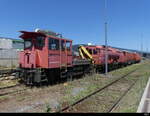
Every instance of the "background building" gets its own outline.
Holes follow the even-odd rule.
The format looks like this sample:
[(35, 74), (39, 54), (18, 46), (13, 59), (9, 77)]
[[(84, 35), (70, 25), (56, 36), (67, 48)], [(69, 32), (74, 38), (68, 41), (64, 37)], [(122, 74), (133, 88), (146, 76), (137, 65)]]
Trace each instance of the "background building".
[(24, 47), (23, 40), (15, 39), (10, 38), (0, 37), (0, 67), (5, 68), (3, 67), (14, 68), (18, 66), (19, 51), (23, 50)]
[(0, 49), (13, 49), (22, 50), (24, 47), (23, 40), (19, 39), (14, 39), (10, 38), (0, 37)]

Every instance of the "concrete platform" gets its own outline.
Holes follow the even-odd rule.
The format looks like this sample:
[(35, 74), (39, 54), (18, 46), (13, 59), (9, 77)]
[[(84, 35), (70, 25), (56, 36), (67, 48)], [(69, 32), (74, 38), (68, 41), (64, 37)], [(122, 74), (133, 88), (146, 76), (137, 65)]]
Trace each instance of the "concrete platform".
[(145, 89), (144, 92), (143, 97), (142, 95), (141, 101), (138, 108), (137, 113), (150, 113), (150, 77), (149, 80)]

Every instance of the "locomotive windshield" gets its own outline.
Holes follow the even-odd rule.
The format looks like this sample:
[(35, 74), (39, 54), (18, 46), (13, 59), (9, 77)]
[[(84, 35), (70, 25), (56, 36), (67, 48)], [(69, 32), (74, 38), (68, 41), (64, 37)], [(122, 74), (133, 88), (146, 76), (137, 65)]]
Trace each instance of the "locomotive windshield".
[(31, 47), (32, 46), (32, 42), (31, 39), (28, 39), (24, 40), (24, 48), (26, 49)]
[(24, 47), (25, 49), (33, 47), (32, 46), (32, 45), (36, 47), (37, 48), (39, 48), (44, 47), (45, 43), (45, 38), (40, 36), (39, 36), (35, 38), (35, 42), (33, 39), (29, 38), (24, 40)]
[(38, 47), (43, 47), (45, 44), (44, 45), (45, 41), (44, 37), (40, 36), (39, 35), (36, 39), (36, 43), (35, 46)]
[(59, 50), (60, 49), (59, 46), (59, 40), (51, 38), (49, 38), (49, 50)]

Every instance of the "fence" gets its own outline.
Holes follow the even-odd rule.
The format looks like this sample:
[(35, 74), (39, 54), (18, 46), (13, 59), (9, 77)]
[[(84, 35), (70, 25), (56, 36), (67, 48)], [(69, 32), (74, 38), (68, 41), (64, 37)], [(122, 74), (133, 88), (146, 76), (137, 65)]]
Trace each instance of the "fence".
[(19, 51), (15, 49), (6, 49), (8, 50), (4, 49), (2, 50), (0, 50), (0, 67), (2, 67), (13, 68), (18, 67), (18, 61), (19, 55)]

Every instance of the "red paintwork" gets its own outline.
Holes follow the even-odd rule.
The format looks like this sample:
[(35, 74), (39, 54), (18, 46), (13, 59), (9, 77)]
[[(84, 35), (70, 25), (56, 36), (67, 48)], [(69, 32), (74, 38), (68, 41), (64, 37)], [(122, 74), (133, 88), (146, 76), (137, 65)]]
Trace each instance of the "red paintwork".
[[(92, 51), (96, 50), (97, 52), (97, 54), (92, 53), (93, 58), (96, 65), (104, 65), (105, 63), (105, 47), (101, 46), (86, 46), (86, 49), (91, 49)], [(119, 62), (119, 55), (121, 54), (117, 53), (116, 49), (110, 48), (109, 46), (108, 51), (108, 64), (112, 64), (116, 62)]]
[(85, 46), (85, 47), (89, 52), (89, 50), (94, 51), (94, 50), (97, 51), (97, 54), (92, 53), (94, 52), (91, 53), (94, 60), (94, 63), (98, 65), (100, 64), (104, 64), (105, 59), (104, 55), (104, 53), (105, 55), (104, 50), (102, 46)]
[[(72, 65), (72, 49), (69, 50), (71, 51), (69, 51), (65, 49), (65, 51), (55, 50), (50, 50), (48, 51), (49, 53), (48, 52), (49, 56), (48, 58), (49, 62), (49, 68), (54, 68), (67, 67), (71, 67)], [(64, 40), (66, 44), (66, 40), (67, 41), (71, 42), (71, 44), (70, 48), (72, 48), (72, 41), (70, 40), (62, 39), (50, 36), (51, 38), (60, 40)]]
[[(29, 38), (32, 40), (33, 45), (31, 48), (27, 48), (22, 52), (20, 52), (19, 57), (19, 63), (21, 68), (50, 68), (50, 69), (54, 68), (69, 67), (73, 67), (72, 63), (74, 58), (78, 58), (72, 56), (72, 40), (69, 40), (56, 37), (43, 34), (44, 33), (36, 32), (31, 32), (21, 31), (21, 33), (23, 33), (20, 37), (25, 40)], [(136, 53), (133, 53), (125, 51), (121, 51), (117, 49), (109, 47), (108, 48), (108, 64), (120, 63), (119, 64), (127, 63), (135, 61), (140, 61), (141, 59), (140, 55)], [(105, 63), (105, 47), (103, 46), (85, 46), (86, 49), (90, 52), (92, 52), (89, 54), (92, 54), (94, 61), (95, 64), (98, 65), (104, 65)], [(59, 47), (62, 40), (63, 41), (64, 41), (66, 47), (66, 43), (66, 42), (70, 42), (70, 49), (68, 52), (67, 47), (64, 51), (57, 49), (59, 50), (49, 50), (49, 38), (60, 41), (59, 42)], [(44, 44), (46, 44), (42, 47), (35, 47), (36, 37), (37, 37), (40, 36), (44, 37)]]
[(136, 61), (140, 61), (141, 60), (141, 56), (139, 54), (135, 53), (134, 52), (135, 59)]
[[(23, 33), (20, 37), (25, 40), (26, 39), (31, 38), (33, 43), (37, 40), (34, 39), (38, 36), (42, 36), (45, 37), (45, 43), (44, 41), (45, 46), (43, 47), (35, 48), (37, 47), (32, 46), (32, 48), (26, 49), (22, 52), (19, 55), (19, 63), (22, 68), (53, 68), (68, 67), (72, 66), (72, 42), (71, 40), (63, 39), (51, 36), (45, 35), (41, 33), (36, 32), (32, 32), (20, 31)], [(57, 39), (60, 41), (63, 40), (66, 42), (67, 41), (71, 43), (70, 50), (68, 52), (66, 48), (65, 50), (60, 52), (60, 50), (49, 50), (48, 47), (48, 38)], [(30, 61), (27, 61), (28, 60)]]
[[(108, 47), (108, 64), (121, 63), (119, 64), (127, 63), (135, 61), (137, 61), (137, 62), (141, 60), (141, 58), (139, 54), (135, 53), (131, 53), (126, 51), (122, 51), (114, 48)], [(92, 51), (96, 50), (97, 52), (97, 54), (92, 53), (93, 58), (96, 65), (104, 65), (105, 63), (105, 47), (103, 46), (86, 46), (85, 45), (86, 49), (90, 50), (89, 49)]]

